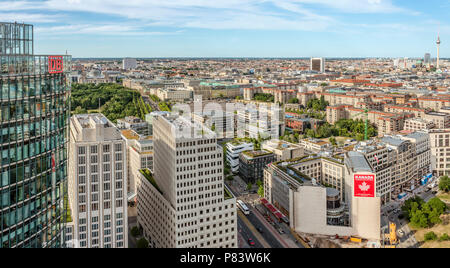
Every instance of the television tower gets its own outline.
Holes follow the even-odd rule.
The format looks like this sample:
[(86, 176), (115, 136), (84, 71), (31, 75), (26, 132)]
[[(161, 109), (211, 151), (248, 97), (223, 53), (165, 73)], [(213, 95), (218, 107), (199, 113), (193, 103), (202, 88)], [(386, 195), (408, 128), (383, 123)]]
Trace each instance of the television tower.
[(441, 40), (440, 42), (439, 32), (438, 34), (438, 38), (436, 43), (437, 45), (437, 60), (436, 69), (439, 70), (440, 66), (439, 67), (440, 53), (440, 48)]

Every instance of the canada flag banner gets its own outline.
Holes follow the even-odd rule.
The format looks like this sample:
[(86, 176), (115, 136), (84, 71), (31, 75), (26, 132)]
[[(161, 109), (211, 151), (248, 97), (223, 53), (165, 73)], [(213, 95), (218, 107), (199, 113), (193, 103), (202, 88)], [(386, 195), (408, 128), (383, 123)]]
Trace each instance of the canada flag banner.
[(355, 176), (354, 174), (354, 193), (355, 197), (375, 197), (375, 176), (373, 175), (360, 175), (356, 174)]

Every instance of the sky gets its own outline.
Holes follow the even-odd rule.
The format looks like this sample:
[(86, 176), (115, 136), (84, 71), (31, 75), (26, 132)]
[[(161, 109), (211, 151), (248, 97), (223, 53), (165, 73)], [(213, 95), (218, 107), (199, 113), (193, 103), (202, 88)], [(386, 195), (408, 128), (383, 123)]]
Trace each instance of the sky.
[(34, 24), (35, 54), (65, 54), (66, 50), (75, 58), (90, 57), (296, 57), (421, 57), (427, 52), (436, 58), (436, 39), (439, 31), (441, 42), (441, 57), (450, 57), (450, 0), (244, 0), (24, 0), (12, 1), (0, 0), (0, 22), (22, 22)]

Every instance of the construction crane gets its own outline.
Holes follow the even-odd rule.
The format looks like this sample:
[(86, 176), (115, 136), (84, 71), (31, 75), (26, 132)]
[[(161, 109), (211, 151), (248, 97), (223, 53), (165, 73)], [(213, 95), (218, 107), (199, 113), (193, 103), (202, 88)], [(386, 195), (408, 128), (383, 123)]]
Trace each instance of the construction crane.
[(364, 109), (364, 112), (362, 112), (352, 116), (352, 118), (354, 118), (360, 115), (364, 114), (366, 119), (365, 122), (365, 130), (364, 141), (367, 141), (368, 139), (368, 130), (369, 122), (368, 115), (369, 111), (368, 109)]

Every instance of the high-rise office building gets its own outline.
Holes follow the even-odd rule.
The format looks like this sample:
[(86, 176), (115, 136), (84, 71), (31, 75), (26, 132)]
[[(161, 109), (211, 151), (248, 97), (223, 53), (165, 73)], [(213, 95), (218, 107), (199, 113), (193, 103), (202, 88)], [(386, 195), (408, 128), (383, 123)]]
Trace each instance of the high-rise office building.
[(325, 59), (323, 58), (311, 58), (310, 63), (310, 70), (312, 71), (316, 71), (322, 73), (326, 72), (325, 71)]
[[(142, 175), (137, 184), (137, 197), (138, 225), (142, 227), (144, 236), (148, 239), (152, 247), (173, 248), (237, 248), (237, 223), (236, 200), (224, 184), (223, 165), (223, 149), (217, 143), (216, 134), (209, 129), (182, 117), (169, 117), (157, 116), (153, 118), (154, 142), (154, 175), (147, 169), (141, 170)], [(185, 135), (194, 133), (199, 135)], [(185, 130), (189, 133), (185, 133), (181, 129)]]
[(64, 199), (67, 189), (67, 137), (69, 108), (68, 95), (70, 88), (68, 77), (71, 56), (42, 56), (34, 55), (33, 42), (33, 26), (28, 24), (0, 23), (0, 96), (1, 102), (0, 125), (1, 162), (0, 191), (0, 248), (23, 248), (62, 247), (66, 211)]
[(427, 65), (431, 63), (431, 55), (430, 53), (426, 53), (424, 57), (424, 64)]
[(76, 115), (71, 117), (70, 122), (69, 168), (68, 191), (69, 201), (73, 223), (73, 242), (78, 242), (72, 246), (84, 248), (119, 248), (128, 247), (127, 202), (127, 174), (126, 143), (118, 129), (105, 117), (101, 114), (90, 114), (88, 115)]
[(124, 58), (123, 61), (123, 69), (126, 70), (135, 69), (137, 66), (137, 60), (132, 58)]

